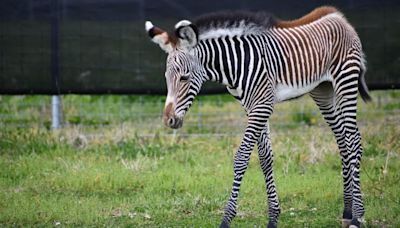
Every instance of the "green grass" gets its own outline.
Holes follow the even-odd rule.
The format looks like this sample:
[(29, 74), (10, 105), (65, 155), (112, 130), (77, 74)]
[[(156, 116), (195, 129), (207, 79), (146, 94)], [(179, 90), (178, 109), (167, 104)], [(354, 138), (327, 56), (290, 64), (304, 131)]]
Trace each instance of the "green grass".
[[(1, 97), (1, 114), (27, 112), (33, 114), (23, 119), (30, 128), (18, 128), (11, 126), (20, 119), (2, 119), (3, 128), (0, 132), (0, 226), (9, 227), (104, 227), (217, 227), (222, 217), (222, 211), (230, 192), (233, 173), (233, 156), (240, 142), (240, 135), (218, 137), (206, 134), (199, 137), (191, 137), (159, 127), (152, 129), (137, 128), (140, 121), (151, 122), (160, 121), (159, 117), (137, 120), (131, 115), (110, 115), (106, 126), (95, 126), (105, 117), (91, 114), (106, 110), (112, 113), (118, 110), (119, 102), (126, 104), (131, 102), (132, 106), (123, 106), (123, 111), (160, 112), (160, 106), (145, 105), (140, 110), (137, 98), (121, 97), (90, 97), (68, 96), (63, 98), (66, 119), (74, 112), (81, 113), (87, 120), (81, 131), (75, 126), (66, 127), (58, 132), (52, 132), (34, 123), (40, 116), (33, 113), (47, 112), (47, 97)], [(307, 97), (279, 105), (271, 121), (272, 140), (275, 157), (274, 169), (282, 211), (279, 221), (279, 227), (339, 227), (342, 210), (342, 184), (340, 159), (333, 135), (325, 125), (316, 108)], [(365, 153), (362, 161), (361, 180), (366, 210), (364, 227), (400, 227), (400, 133), (398, 109), (384, 111), (385, 104), (374, 104), (360, 104), (360, 119)], [(232, 227), (265, 227), (267, 220), (265, 187), (256, 152), (254, 151), (241, 188), (238, 215), (233, 222)], [(230, 127), (225, 128), (191, 125), (191, 121), (197, 123), (198, 113), (231, 112), (228, 119), (217, 119), (223, 123), (238, 121), (244, 117), (239, 105), (223, 96), (198, 98), (181, 132), (208, 133), (229, 131)], [(398, 105), (399, 92), (376, 92), (372, 95)], [(214, 121), (216, 116), (203, 116), (203, 124)], [(119, 121), (126, 122), (126, 128), (121, 132)], [(46, 110), (33, 108), (43, 102)], [(144, 104), (153, 99), (158, 103), (158, 98), (144, 98)], [(141, 136), (141, 131), (151, 133), (150, 137)], [(69, 108), (75, 106), (75, 111)]]

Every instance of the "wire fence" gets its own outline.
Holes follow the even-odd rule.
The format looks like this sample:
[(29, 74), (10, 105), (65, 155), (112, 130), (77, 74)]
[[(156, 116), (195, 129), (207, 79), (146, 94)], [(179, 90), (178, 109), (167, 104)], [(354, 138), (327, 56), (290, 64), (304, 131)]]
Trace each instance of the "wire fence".
[[(185, 118), (183, 128), (179, 130), (172, 130), (165, 127), (162, 122), (162, 113), (165, 101), (165, 97), (127, 96), (64, 96), (62, 100), (62, 129), (71, 130), (87, 137), (99, 137), (109, 134), (127, 135), (132, 134), (142, 137), (171, 136), (190, 137), (214, 136), (218, 137), (242, 135), (246, 126), (246, 116), (239, 103), (226, 96), (207, 96), (194, 101), (193, 106)], [(0, 127), (10, 129), (51, 129), (51, 107), (50, 98), (45, 96), (33, 97), (27, 96), (2, 96), (0, 104)], [(309, 97), (306, 97), (276, 105), (270, 121), (271, 128), (275, 134), (299, 134), (299, 129), (306, 129), (310, 130), (319, 128), (330, 131), (318, 109)], [(358, 120), (360, 127), (381, 124), (397, 126), (400, 122), (400, 99), (396, 96), (387, 96), (388, 92), (374, 92), (374, 101), (371, 105), (360, 102), (358, 112)]]

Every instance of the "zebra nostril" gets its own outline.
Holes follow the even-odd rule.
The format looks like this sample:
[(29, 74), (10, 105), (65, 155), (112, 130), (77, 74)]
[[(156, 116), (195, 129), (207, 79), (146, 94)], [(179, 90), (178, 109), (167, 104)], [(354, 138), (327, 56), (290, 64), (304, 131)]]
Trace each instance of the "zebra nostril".
[(169, 126), (173, 126), (175, 122), (175, 119), (173, 118), (169, 118), (168, 120), (168, 124)]

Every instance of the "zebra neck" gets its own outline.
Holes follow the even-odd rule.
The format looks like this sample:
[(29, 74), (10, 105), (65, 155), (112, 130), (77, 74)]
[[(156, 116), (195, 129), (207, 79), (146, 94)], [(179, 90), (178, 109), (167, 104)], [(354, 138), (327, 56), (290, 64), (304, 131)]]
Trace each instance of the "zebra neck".
[(229, 54), (227, 54), (228, 51), (224, 45), (225, 41), (221, 38), (214, 38), (212, 39), (201, 40), (198, 46), (199, 53), (201, 61), (206, 71), (207, 77), (208, 80), (220, 83), (226, 86), (234, 86), (233, 79), (234, 75), (230, 73), (231, 66)]
[(207, 77), (208, 80), (217, 82), (231, 88), (237, 88), (239, 83), (239, 79), (240, 71), (242, 67), (237, 67), (240, 63), (241, 58), (240, 54), (240, 50), (236, 50), (239, 42), (240, 38), (234, 37), (224, 36), (226, 37), (217, 37), (217, 38), (201, 40), (198, 46), (198, 53), (201, 61), (206, 71)]
[(263, 35), (249, 34), (248, 35), (236, 36), (223, 36), (210, 39), (200, 40), (198, 47), (198, 53), (204, 67), (209, 80), (218, 82), (226, 86), (227, 86), (229, 92), (238, 99), (242, 99), (245, 95), (243, 91), (249, 91), (247, 87), (251, 87), (258, 83), (261, 79), (260, 75), (264, 74), (265, 68), (263, 63), (263, 59), (265, 54), (265, 41)]

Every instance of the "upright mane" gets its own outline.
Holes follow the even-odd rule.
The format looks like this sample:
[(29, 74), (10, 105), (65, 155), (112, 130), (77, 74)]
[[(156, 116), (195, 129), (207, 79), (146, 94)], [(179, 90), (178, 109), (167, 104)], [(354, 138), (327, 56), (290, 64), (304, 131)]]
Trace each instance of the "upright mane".
[(204, 38), (217, 37), (223, 35), (238, 35), (259, 33), (264, 32), (272, 27), (283, 28), (290, 28), (311, 23), (329, 14), (341, 12), (334, 7), (330, 6), (323, 6), (315, 9), (301, 18), (287, 21), (276, 18), (271, 14), (266, 12), (235, 11), (225, 11), (206, 14), (201, 16), (194, 20), (194, 24), (197, 26), (200, 38)]
[(276, 24), (274, 17), (271, 14), (264, 12), (233, 11), (232, 12), (226, 11), (222, 11), (224, 12), (219, 12), (207, 14), (201, 16), (194, 20), (194, 24), (197, 26), (200, 36), (205, 35), (212, 35), (212, 32), (224, 30), (225, 31), (241, 31), (241, 34), (245, 34), (263, 32)]

